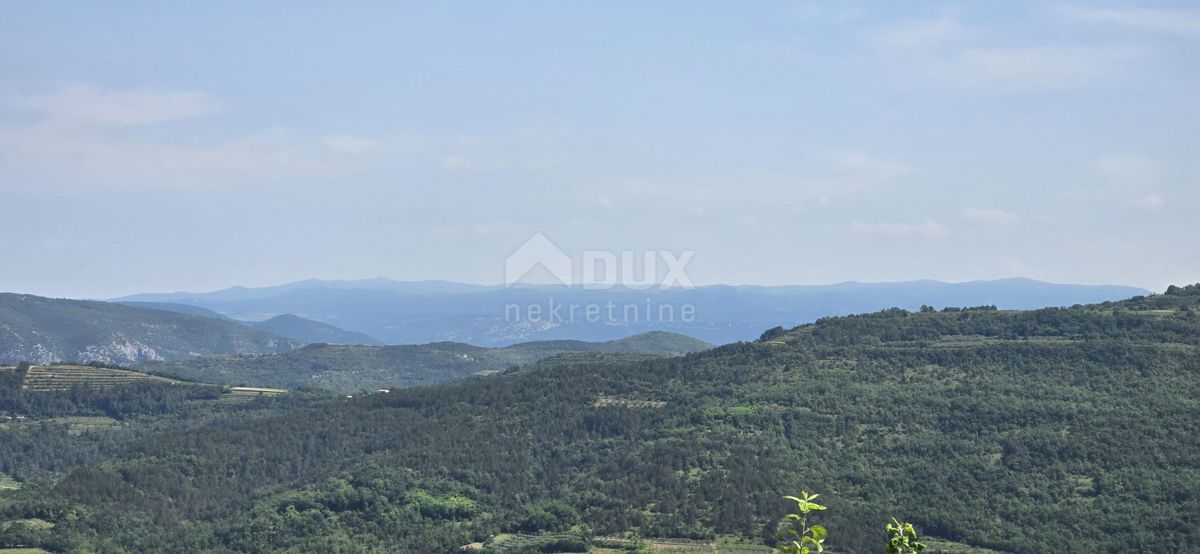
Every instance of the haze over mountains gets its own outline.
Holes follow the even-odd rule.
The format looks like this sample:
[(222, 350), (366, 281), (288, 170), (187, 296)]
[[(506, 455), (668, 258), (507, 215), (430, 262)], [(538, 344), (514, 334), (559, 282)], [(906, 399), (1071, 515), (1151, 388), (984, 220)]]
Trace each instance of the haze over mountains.
[[(142, 294), (107, 302), (59, 300), (16, 294), (0, 294), (0, 362), (30, 361), (36, 363), (97, 361), (130, 364), (206, 356), (284, 353), (307, 344), (369, 345), (456, 342), (479, 347), (499, 347), (534, 341), (610, 341), (654, 331), (673, 332), (716, 344), (755, 339), (766, 329), (808, 323), (824, 317), (896, 308), (994, 305), (1003, 309), (1022, 309), (1090, 303), (1123, 299), (1148, 292), (1134, 287), (1049, 284), (1025, 279), (955, 283), (924, 281), (892, 283), (845, 283), (821, 286), (718, 286), (639, 290), (624, 288), (600, 290), (571, 287), (523, 286), (509, 288), (436, 281), (408, 282), (374, 279), (361, 281), (304, 281), (263, 288), (238, 287), (207, 293)], [(585, 316), (588, 307), (595, 308), (595, 320)]]
[[(757, 338), (764, 329), (812, 322), (822, 317), (874, 311), (892, 307), (914, 310), (925, 304), (936, 307), (994, 305), (1002, 309), (1027, 309), (1117, 300), (1148, 293), (1137, 287), (1054, 284), (1024, 279), (947, 283), (929, 280), (891, 283), (845, 283), (811, 286), (715, 286), (641, 290), (618, 288), (600, 290), (557, 286), (489, 286), (439, 281), (400, 282), (382, 278), (358, 281), (309, 280), (261, 288), (236, 287), (205, 293), (186, 292), (137, 294), (117, 301), (170, 303), (206, 309), (241, 320), (262, 320), (287, 313), (369, 336), (385, 344), (413, 344), (452, 340), (482, 346), (502, 346), (526, 341), (567, 339), (605, 341), (656, 330), (676, 332), (718, 344)], [(587, 306), (598, 306), (599, 318), (591, 319), (585, 316)], [(667, 307), (671, 317), (659, 317)], [(684, 317), (688, 306), (694, 317)], [(572, 318), (571, 305), (579, 307)]]

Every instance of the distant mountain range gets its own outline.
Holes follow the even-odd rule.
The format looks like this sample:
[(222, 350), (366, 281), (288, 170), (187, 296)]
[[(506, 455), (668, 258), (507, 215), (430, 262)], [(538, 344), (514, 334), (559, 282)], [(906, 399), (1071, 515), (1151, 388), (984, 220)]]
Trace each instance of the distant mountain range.
[(137, 295), (110, 302), (51, 299), (19, 294), (0, 294), (0, 363), (27, 361), (37, 363), (98, 361), (129, 364), (207, 356), (283, 353), (307, 344), (414, 344), (456, 342), (489, 348), (533, 341), (610, 341), (653, 331), (669, 331), (717, 344), (757, 338), (764, 330), (778, 326), (790, 327), (824, 317), (897, 308), (994, 305), (1005, 310), (1102, 302), (1146, 294), (1144, 289), (1116, 286), (1059, 285), (1023, 279), (954, 283), (923, 281), (896, 283), (846, 283), (822, 286), (724, 286), (638, 290), (623, 288), (601, 290), (561, 287), (493, 287), (440, 281), (406, 282), (374, 279), (363, 281), (303, 281), (274, 287), (252, 288), (239, 287), (208, 293), (174, 293)]
[(925, 304), (936, 308), (993, 305), (1003, 309), (1030, 309), (1118, 300), (1150, 292), (1136, 287), (1054, 284), (1025, 279), (947, 283), (928, 280), (891, 283), (845, 283), (815, 286), (725, 286), (637, 290), (626, 288), (597, 290), (574, 287), (525, 286), (508, 288), (438, 281), (399, 282), (381, 278), (359, 281), (300, 281), (279, 286), (255, 288), (237, 287), (206, 293), (164, 293), (132, 295), (117, 301), (169, 303), (201, 308), (240, 320), (263, 320), (288, 313), (377, 339), (386, 344), (412, 344), (452, 340), (482, 346), (501, 346), (534, 340), (610, 340), (655, 330), (685, 334), (718, 344), (757, 338), (763, 330), (777, 326), (789, 327), (826, 317), (873, 311), (894, 307), (915, 310)]
[(128, 301), (119, 303), (124, 305), (187, 314), (198, 315), (226, 321), (237, 322), (273, 334), (307, 343), (322, 343), (344, 345), (381, 345), (380, 341), (364, 334), (345, 330), (331, 325), (289, 314), (283, 314), (261, 321), (241, 321), (197, 305), (165, 302), (152, 302)]
[(487, 348), (452, 342), (396, 346), (342, 346), (314, 344), (287, 353), (258, 356), (217, 356), (144, 364), (140, 369), (207, 382), (293, 388), (316, 387), (348, 392), (389, 387), (407, 387), (443, 383), (479, 373), (499, 371), (515, 366), (524, 366), (552, 356), (582, 353), (599, 353), (604, 356), (638, 355), (673, 356), (706, 350), (714, 345), (689, 337), (672, 333), (652, 332), (607, 342), (547, 341), (523, 343), (501, 348)]
[(0, 293), (0, 363), (29, 362), (43, 364), (65, 361), (72, 362), (98, 361), (124, 364), (222, 354), (264, 354), (290, 351), (303, 345), (303, 341), (281, 337), (235, 322), (215, 317), (103, 302), (55, 299), (20, 294)]

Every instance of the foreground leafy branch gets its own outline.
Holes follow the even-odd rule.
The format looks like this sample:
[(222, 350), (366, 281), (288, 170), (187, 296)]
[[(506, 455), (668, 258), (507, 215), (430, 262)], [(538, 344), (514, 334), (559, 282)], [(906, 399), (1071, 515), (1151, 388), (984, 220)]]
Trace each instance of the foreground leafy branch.
[(890, 536), (887, 550), (888, 554), (916, 554), (924, 550), (927, 546), (917, 541), (917, 534), (914, 527), (911, 523), (900, 523), (897, 519), (893, 517), (891, 522), (887, 525), (886, 529)]
[(792, 537), (791, 544), (779, 548), (785, 554), (801, 554), (820, 553), (824, 551), (824, 544), (827, 534), (826, 529), (820, 525), (808, 526), (808, 513), (815, 511), (823, 511), (827, 507), (811, 502), (820, 495), (802, 491), (800, 497), (788, 496), (783, 497), (797, 503), (797, 513), (787, 514), (786, 519), (799, 522), (800, 531), (790, 527), (788, 529)]
[[(810, 512), (826, 510), (826, 506), (813, 502), (819, 495), (802, 491), (800, 496), (785, 496), (784, 498), (797, 504), (796, 513), (787, 513), (786, 520), (796, 523), (787, 528), (791, 538), (790, 544), (782, 545), (777, 548), (784, 554), (818, 554), (824, 552), (827, 530), (822, 525), (807, 525)], [(918, 541), (918, 536), (914, 526), (907, 522), (902, 523), (894, 517), (886, 527), (889, 538), (887, 545), (887, 554), (918, 554), (925, 549), (926, 545)]]

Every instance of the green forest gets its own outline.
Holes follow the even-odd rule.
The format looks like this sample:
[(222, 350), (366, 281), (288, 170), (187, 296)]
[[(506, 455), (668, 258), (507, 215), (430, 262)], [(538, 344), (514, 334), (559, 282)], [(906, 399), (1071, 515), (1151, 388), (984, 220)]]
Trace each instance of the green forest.
[[(310, 388), (271, 398), (231, 401), (221, 388), (189, 383), (35, 393), (19, 389), (19, 371), (1, 375), (0, 411), (33, 420), (0, 424), (0, 471), (20, 487), (0, 492), (0, 542), (57, 552), (450, 552), (473, 543), (485, 551), (582, 551), (589, 548), (630, 549), (651, 538), (776, 545), (783, 516), (797, 506), (783, 496), (817, 490), (828, 509), (811, 515), (828, 533), (827, 552), (885, 552), (885, 525), (893, 516), (914, 524), (923, 538), (1012, 553), (1200, 552), (1200, 284), (1119, 302), (1028, 311), (1001, 311), (992, 307), (891, 310), (769, 330), (759, 339), (677, 357), (551, 357), (527, 366), (451, 383), (349, 398)], [(66, 416), (107, 417), (113, 428), (80, 430), (55, 421)]]

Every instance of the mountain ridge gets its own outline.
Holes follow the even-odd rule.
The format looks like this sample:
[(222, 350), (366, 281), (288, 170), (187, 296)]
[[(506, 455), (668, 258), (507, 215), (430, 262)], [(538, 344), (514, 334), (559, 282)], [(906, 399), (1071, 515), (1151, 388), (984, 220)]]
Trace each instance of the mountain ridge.
[[(992, 305), (1007, 309), (1031, 309), (1117, 300), (1149, 293), (1143, 289), (1125, 286), (1056, 284), (1021, 278), (997, 280), (951, 283), (929, 280), (882, 283), (841, 283), (825, 285), (710, 285), (691, 288), (639, 289), (620, 287), (605, 290), (560, 286), (491, 286), (422, 281), (410, 283), (376, 279), (365, 282), (309, 280), (237, 293), (232, 298), (225, 292), (172, 294), (157, 300), (197, 305), (241, 320), (260, 320), (288, 313), (370, 336), (388, 345), (452, 341), (488, 346), (501, 346), (537, 340), (575, 339), (596, 342), (657, 330), (681, 333), (717, 344), (754, 339), (766, 328), (795, 325), (830, 316), (867, 312), (893, 307), (905, 308)], [(638, 314), (631, 318), (618, 310), (615, 318), (556, 320), (545, 315), (552, 311), (550, 300), (558, 305), (605, 306), (611, 301), (620, 307), (633, 307)], [(670, 318), (649, 318), (642, 307), (670, 308)], [(683, 318), (681, 309), (691, 307), (694, 319)], [(535, 319), (526, 311), (535, 306), (543, 316)]]
[(57, 299), (11, 293), (0, 293), (0, 363), (14, 363), (24, 361), (40, 364), (60, 362), (84, 362), (94, 361), (122, 364), (220, 354), (262, 354), (288, 351), (300, 346), (301, 342), (267, 333), (236, 323), (206, 316), (96, 301)]

